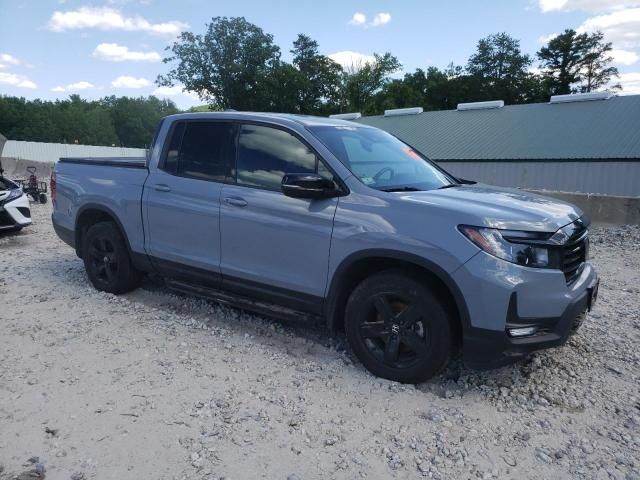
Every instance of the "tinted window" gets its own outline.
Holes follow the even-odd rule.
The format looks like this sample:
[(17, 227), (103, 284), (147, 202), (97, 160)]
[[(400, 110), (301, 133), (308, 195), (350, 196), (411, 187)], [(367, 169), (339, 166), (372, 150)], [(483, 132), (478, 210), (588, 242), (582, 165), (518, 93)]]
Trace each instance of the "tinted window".
[(220, 122), (187, 122), (176, 125), (171, 138), (165, 161), (164, 170), (178, 175), (207, 180), (224, 181), (227, 174), (230, 161), (233, 156), (233, 141), (234, 129), (233, 124)]
[(172, 130), (169, 144), (162, 169), (173, 174), (177, 173), (177, 169), (180, 146), (184, 132), (185, 127), (185, 123), (176, 123)]
[[(316, 173), (318, 169), (318, 160), (313, 152), (295, 136), (285, 131), (274, 128), (255, 125), (242, 125), (238, 143), (237, 180), (238, 184), (279, 191), (283, 175), (293, 173)], [(325, 167), (320, 163), (321, 167), (320, 173), (332, 179), (332, 177)]]

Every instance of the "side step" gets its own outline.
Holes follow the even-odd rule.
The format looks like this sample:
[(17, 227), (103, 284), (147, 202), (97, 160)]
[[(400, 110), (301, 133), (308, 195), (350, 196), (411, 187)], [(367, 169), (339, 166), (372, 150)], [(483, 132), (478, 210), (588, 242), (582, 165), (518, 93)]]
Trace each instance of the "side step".
[(230, 306), (266, 316), (280, 319), (290, 321), (314, 323), (320, 323), (322, 318), (316, 315), (292, 309), (272, 303), (256, 300), (248, 297), (217, 289), (195, 285), (177, 280), (171, 279), (165, 279), (166, 286), (175, 291), (185, 294), (199, 297), (214, 301), (221, 304)]

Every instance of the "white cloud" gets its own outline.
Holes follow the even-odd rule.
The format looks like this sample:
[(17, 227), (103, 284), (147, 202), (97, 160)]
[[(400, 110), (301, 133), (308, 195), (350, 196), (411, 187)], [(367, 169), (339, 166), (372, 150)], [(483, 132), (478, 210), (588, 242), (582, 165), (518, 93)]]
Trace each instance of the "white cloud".
[(6, 68), (10, 65), (16, 65), (20, 64), (20, 62), (17, 58), (5, 53), (1, 53), (3, 54), (0, 54), (0, 69)]
[(188, 91), (181, 85), (170, 86), (161, 86), (156, 88), (152, 93), (152, 95), (163, 97), (170, 97), (185, 96), (191, 98), (195, 100), (199, 100), (199, 97), (195, 94)]
[(130, 88), (134, 89), (146, 87), (152, 84), (150, 81), (144, 78), (136, 78), (132, 76), (120, 76), (112, 81), (111, 85), (116, 88)]
[(538, 0), (538, 4), (541, 11), (545, 13), (556, 11), (573, 11), (578, 10), (596, 13), (622, 9), (638, 5), (638, 0)]
[(611, 83), (620, 83), (624, 89), (618, 93), (625, 95), (636, 94), (640, 94), (640, 72), (631, 72), (620, 74), (620, 79), (616, 79)]
[(547, 35), (543, 35), (538, 38), (539, 43), (542, 44), (546, 44), (551, 40), (559, 35), (558, 33), (554, 33)]
[(370, 25), (374, 27), (379, 26), (385, 25), (391, 21), (391, 14), (387, 12), (380, 12), (375, 15), (373, 20)]
[(51, 91), (56, 92), (74, 92), (82, 90), (91, 89), (96, 87), (92, 83), (84, 81), (77, 82), (52, 88)]
[(25, 88), (34, 89), (38, 86), (32, 81), (26, 77), (21, 75), (10, 73), (6, 73), (0, 72), (0, 84), (8, 85), (21, 88)]
[(95, 49), (92, 55), (103, 60), (118, 62), (127, 61), (140, 61), (157, 62), (161, 60), (161, 56), (158, 52), (152, 51), (142, 52), (144, 51), (131, 51), (128, 47), (116, 44), (117, 43), (100, 43)]
[(567, 0), (539, 0), (539, 8), (543, 11), (541, 12), (546, 12), (563, 9), (567, 5)]
[[(611, 53), (617, 65), (631, 65), (640, 60), (640, 54), (636, 51), (640, 46), (640, 0), (538, 0), (538, 5), (543, 12), (580, 10), (598, 14), (587, 19), (576, 29), (578, 33), (593, 33), (599, 31), (604, 34), (605, 41), (612, 43), (615, 48)], [(538, 40), (542, 43), (546, 43), (554, 36), (543, 36)]]
[(635, 52), (626, 50), (618, 49), (613, 49), (610, 53), (614, 60), (614, 63), (622, 65), (631, 65), (637, 62), (640, 58), (640, 56)]
[(342, 67), (347, 69), (352, 68), (358, 68), (365, 64), (375, 62), (375, 56), (352, 51), (341, 51), (327, 55), (331, 59), (342, 66)]
[(363, 13), (358, 12), (354, 13), (350, 21), (349, 20), (349, 24), (359, 26), (361, 26), (365, 24), (367, 19), (366, 20), (366, 15)]
[(18, 65), (20, 62), (17, 58), (11, 55), (5, 53), (1, 53), (3, 54), (0, 54), (0, 63), (5, 64)]
[(50, 30), (57, 32), (85, 29), (140, 31), (161, 35), (174, 36), (189, 27), (186, 23), (175, 21), (160, 23), (152, 23), (140, 16), (132, 17), (126, 17), (117, 9), (106, 7), (80, 7), (78, 10), (64, 11), (55, 11), (48, 24)]
[(579, 32), (588, 32), (603, 31), (606, 41), (613, 42), (617, 48), (631, 48), (640, 47), (640, 8), (628, 8), (630, 9), (618, 10), (610, 13), (589, 18), (576, 30)]
[(353, 14), (349, 24), (366, 28), (371, 27), (375, 27), (384, 25), (388, 24), (391, 20), (391, 14), (387, 12), (380, 12), (376, 14), (373, 18), (371, 22), (367, 23), (367, 16), (363, 13), (357, 12)]

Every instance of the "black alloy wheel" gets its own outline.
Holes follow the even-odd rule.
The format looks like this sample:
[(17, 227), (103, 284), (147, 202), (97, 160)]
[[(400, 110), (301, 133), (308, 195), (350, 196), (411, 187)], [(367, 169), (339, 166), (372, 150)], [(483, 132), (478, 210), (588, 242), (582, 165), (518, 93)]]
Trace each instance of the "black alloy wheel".
[(350, 295), (345, 312), (345, 328), (348, 341), (355, 354), (367, 369), (377, 376), (404, 383), (418, 383), (433, 377), (445, 367), (453, 351), (452, 315), (437, 298), (429, 285), (400, 270), (393, 269), (377, 273), (365, 279)]
[(114, 246), (108, 238), (98, 236), (93, 238), (91, 243), (88, 248), (88, 253), (90, 257), (90, 263), (94, 276), (101, 281), (107, 284), (112, 283), (116, 278), (118, 271), (118, 257)]
[(96, 289), (114, 294), (126, 293), (138, 287), (141, 281), (141, 274), (132, 264), (129, 252), (124, 239), (115, 223), (111, 222), (99, 222), (90, 227), (83, 238), (82, 255), (88, 277)]
[(361, 336), (371, 355), (375, 356), (379, 361), (392, 368), (407, 368), (428, 355), (430, 340), (427, 324), (423, 319), (423, 314), (418, 305), (405, 295), (398, 295), (392, 292), (380, 292), (368, 299), (368, 313), (359, 327)]

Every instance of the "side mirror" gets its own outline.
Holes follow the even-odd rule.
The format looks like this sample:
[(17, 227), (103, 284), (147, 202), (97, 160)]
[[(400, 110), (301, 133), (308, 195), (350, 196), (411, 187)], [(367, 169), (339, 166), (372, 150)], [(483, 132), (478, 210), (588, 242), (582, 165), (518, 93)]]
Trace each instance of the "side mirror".
[(314, 173), (307, 174), (285, 174), (281, 183), (281, 189), (284, 194), (290, 197), (297, 198), (317, 199), (324, 198), (338, 197), (341, 193), (334, 182)]

